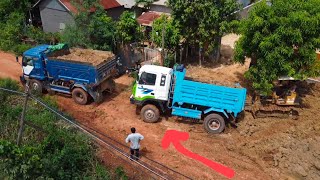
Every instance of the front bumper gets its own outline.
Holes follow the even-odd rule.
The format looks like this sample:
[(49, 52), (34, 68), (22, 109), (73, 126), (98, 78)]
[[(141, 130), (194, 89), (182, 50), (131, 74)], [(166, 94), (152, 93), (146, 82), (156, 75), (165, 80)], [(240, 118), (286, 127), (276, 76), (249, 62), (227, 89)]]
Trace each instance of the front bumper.
[(142, 106), (143, 105), (143, 101), (136, 100), (133, 96), (132, 94), (130, 97), (130, 103), (132, 104), (136, 104), (138, 106)]
[(131, 104), (135, 104), (135, 101), (133, 95), (131, 95), (130, 98), (130, 102)]

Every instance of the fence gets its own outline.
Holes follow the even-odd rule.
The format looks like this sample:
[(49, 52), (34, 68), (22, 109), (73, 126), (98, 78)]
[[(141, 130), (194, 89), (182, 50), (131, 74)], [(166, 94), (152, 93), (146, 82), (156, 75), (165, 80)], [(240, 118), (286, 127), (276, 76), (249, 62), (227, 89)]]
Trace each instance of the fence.
[(144, 50), (144, 64), (155, 64), (160, 63), (161, 59), (161, 52), (156, 49), (152, 49), (152, 48), (145, 47)]
[(18, 146), (21, 143), (25, 127), (25, 125), (41, 130), (41, 128), (33, 123), (25, 120), (27, 109), (32, 107), (27, 104), (31, 102), (37, 103), (43, 107), (48, 111), (52, 113), (57, 117), (86, 135), (96, 142), (97, 144), (106, 149), (110, 152), (114, 154), (125, 162), (135, 167), (138, 166), (141, 170), (138, 175), (144, 177), (147, 175), (152, 178), (169, 179), (192, 179), (162, 164), (147, 157), (142, 157), (139, 161), (133, 160), (129, 161), (130, 157), (127, 152), (129, 148), (128, 146), (122, 143), (103, 133), (98, 131), (64, 115), (62, 112), (52, 107), (40, 98), (33, 95), (29, 90), (27, 85), (25, 92), (21, 92), (13, 90), (0, 87), (0, 91), (2, 91), (15, 94), (17, 96), (24, 97), (23, 108), (19, 124), (19, 128), (17, 142)]

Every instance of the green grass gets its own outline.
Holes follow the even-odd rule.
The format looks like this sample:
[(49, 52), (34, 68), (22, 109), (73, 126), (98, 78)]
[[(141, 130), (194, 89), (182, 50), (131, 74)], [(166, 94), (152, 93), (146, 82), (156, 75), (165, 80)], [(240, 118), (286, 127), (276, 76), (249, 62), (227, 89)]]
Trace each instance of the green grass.
[[(38, 127), (39, 130), (29, 126), (25, 126), (22, 142), (22, 146), (19, 147), (15, 145), (19, 123), (24, 97), (5, 92), (0, 90), (0, 166), (1, 170), (0, 175), (0, 179), (46, 179), (50, 178), (61, 179), (128, 179), (123, 169), (118, 170), (112, 175), (105, 167), (100, 164), (95, 154), (96, 148), (89, 138), (47, 110), (39, 104), (30, 99), (27, 108), (25, 121), (30, 122)], [(0, 87), (21, 91), (19, 88), (18, 83), (9, 79), (0, 79)], [(57, 108), (57, 103), (51, 98), (45, 96), (41, 99), (51, 106)]]

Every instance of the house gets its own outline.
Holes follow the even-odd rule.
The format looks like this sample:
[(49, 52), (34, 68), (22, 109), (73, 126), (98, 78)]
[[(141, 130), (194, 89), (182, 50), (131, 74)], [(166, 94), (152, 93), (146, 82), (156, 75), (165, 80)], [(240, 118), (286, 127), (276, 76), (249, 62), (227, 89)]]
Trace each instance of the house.
[[(66, 25), (69, 24), (73, 24), (74, 22), (74, 18), (73, 14), (77, 14), (77, 8), (73, 5), (72, 0), (40, 0), (32, 7), (35, 8), (39, 8), (42, 25), (44, 32), (59, 32), (65, 29)], [(100, 3), (102, 6), (106, 11), (107, 15), (111, 17), (115, 20), (119, 19), (120, 16), (124, 10), (124, 7), (121, 5), (115, 0), (101, 0)]]
[(161, 12), (171, 14), (172, 11), (170, 7), (168, 6), (167, 6), (166, 2), (167, 4), (167, 0), (158, 0), (154, 2), (150, 5), (150, 11)]

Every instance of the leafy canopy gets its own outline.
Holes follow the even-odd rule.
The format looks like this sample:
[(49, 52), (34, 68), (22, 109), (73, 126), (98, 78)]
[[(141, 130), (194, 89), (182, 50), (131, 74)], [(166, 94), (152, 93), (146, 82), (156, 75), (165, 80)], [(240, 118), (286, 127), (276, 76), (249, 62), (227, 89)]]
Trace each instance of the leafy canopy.
[(168, 4), (172, 10), (172, 15), (174, 20), (179, 26), (181, 35), (190, 43), (195, 45), (196, 44), (210, 51), (214, 48), (219, 47), (222, 39), (216, 38), (221, 36), (230, 30), (230, 22), (236, 19), (236, 14), (231, 14), (237, 10), (238, 10), (239, 6), (236, 0), (192, 0), (194, 1), (186, 0), (168, 0)]
[(22, 0), (18, 1), (8, 0), (1, 0), (0, 3), (0, 39), (0, 49), (6, 51), (13, 51), (19, 54), (30, 47), (30, 46), (23, 44), (21, 44), (21, 40), (24, 35), (25, 35), (26, 29), (26, 17), (28, 17), (27, 13), (30, 9), (31, 6), (34, 2), (34, 0)]
[(319, 64), (317, 64), (315, 50), (320, 47), (320, 0), (272, 0), (270, 6), (265, 2), (257, 4), (250, 13), (248, 19), (241, 22), (240, 32), (242, 35), (235, 47), (235, 61), (244, 63), (246, 57), (251, 58), (252, 64), (248, 72), (246, 72), (245, 77), (253, 82), (253, 88), (261, 92), (266, 94), (270, 92), (273, 86), (271, 82), (275, 80), (280, 76), (290, 76), (299, 79), (304, 79), (311, 76), (317, 76), (320, 72)]
[[(99, 4), (97, 0), (84, 0), (81, 4), (73, 2), (77, 9), (78, 13), (74, 14), (75, 20), (75, 24), (68, 25), (62, 34), (62, 40), (72, 46), (76, 47), (89, 48), (101, 50), (105, 50), (110, 51), (115, 47), (114, 34), (115, 30), (115, 26), (112, 18), (107, 16), (103, 7)], [(94, 12), (91, 11), (94, 10)]]
[(153, 22), (152, 29), (153, 27), (152, 34), (152, 39), (155, 44), (159, 47), (162, 47), (162, 33), (164, 29), (164, 48), (165, 48), (172, 51), (179, 45), (179, 42), (181, 38), (180, 34), (180, 30), (177, 24), (173, 20), (173, 19), (165, 15), (161, 15), (161, 17), (157, 19)]
[(133, 13), (126, 11), (122, 13), (122, 14), (120, 17), (120, 21), (117, 23), (116, 28), (116, 32), (119, 42), (125, 43), (125, 44), (139, 41), (142, 37), (142, 35), (140, 27), (136, 19), (135, 18)]

